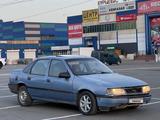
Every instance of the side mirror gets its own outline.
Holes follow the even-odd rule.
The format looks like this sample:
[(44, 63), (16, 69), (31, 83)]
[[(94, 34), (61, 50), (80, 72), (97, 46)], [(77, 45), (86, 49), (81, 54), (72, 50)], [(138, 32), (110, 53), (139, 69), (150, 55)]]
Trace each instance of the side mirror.
[(59, 74), (59, 78), (63, 78), (67, 79), (71, 77), (69, 73), (67, 72), (63, 72)]

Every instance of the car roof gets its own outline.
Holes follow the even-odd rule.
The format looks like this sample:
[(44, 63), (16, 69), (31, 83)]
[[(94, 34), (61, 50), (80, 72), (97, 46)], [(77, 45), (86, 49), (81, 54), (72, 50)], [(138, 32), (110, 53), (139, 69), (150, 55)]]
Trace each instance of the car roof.
[(91, 58), (93, 57), (89, 57), (80, 55), (60, 55), (58, 56), (46, 56), (38, 58), (39, 59), (59, 59), (63, 60), (72, 59), (78, 59), (87, 58)]

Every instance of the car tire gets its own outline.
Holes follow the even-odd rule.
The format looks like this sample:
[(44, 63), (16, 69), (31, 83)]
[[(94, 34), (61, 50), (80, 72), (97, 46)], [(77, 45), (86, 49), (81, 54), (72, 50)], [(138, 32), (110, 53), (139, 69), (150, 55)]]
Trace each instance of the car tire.
[(24, 86), (21, 86), (19, 89), (17, 99), (18, 99), (18, 103), (22, 106), (31, 106), (33, 101), (27, 90), (28, 89)]
[(0, 64), (0, 70), (3, 66), (2, 62), (1, 61)]
[(112, 63), (109, 63), (109, 65), (112, 65)]
[(78, 104), (79, 110), (82, 114), (87, 115), (93, 115), (97, 113), (97, 104), (95, 96), (91, 93), (89, 92), (84, 92), (80, 94), (78, 98)]

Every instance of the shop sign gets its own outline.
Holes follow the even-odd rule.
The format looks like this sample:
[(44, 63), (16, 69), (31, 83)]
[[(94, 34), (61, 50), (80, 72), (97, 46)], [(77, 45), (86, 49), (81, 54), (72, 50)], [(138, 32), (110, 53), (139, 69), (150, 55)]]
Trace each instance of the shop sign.
[(69, 25), (68, 26), (68, 37), (71, 38), (78, 38), (82, 37), (83, 27), (82, 29), (82, 24), (71, 24)]
[(132, 2), (125, 2), (112, 4), (106, 5), (99, 5), (99, 13), (100, 15), (105, 14), (113, 13), (125, 11), (134, 10), (136, 9), (136, 2), (134, 1), (130, 1)]
[(99, 21), (100, 23), (109, 22), (116, 22), (116, 14), (109, 14), (105, 15), (102, 15), (100, 16)]
[(98, 9), (92, 9), (94, 10), (83, 11), (83, 21), (84, 23), (91, 22), (98, 22), (99, 18), (99, 14)]
[(118, 0), (102, 0), (98, 1), (98, 3), (99, 7), (101, 5), (111, 4), (114, 3), (118, 3)]
[(139, 2), (138, 5), (138, 12), (139, 14), (143, 14), (152, 12), (156, 11), (160, 11), (160, 0), (151, 0), (149, 1), (143, 2)]
[(137, 18), (136, 14), (129, 14), (127, 15), (117, 16), (116, 19), (117, 22), (127, 21), (136, 20)]

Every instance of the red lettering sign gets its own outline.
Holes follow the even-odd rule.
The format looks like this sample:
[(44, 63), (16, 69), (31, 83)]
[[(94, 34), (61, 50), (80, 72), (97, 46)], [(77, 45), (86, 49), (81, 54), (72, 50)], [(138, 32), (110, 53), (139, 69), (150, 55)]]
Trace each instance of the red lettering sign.
[(139, 14), (143, 14), (152, 12), (156, 11), (160, 11), (160, 0), (151, 0), (149, 1), (143, 2), (139, 2), (138, 5), (138, 12)]
[(82, 37), (83, 30), (82, 25), (83, 24), (71, 24), (69, 25), (68, 26), (68, 34), (69, 38), (78, 38)]
[(138, 17), (134, 14), (129, 14), (127, 15), (117, 16), (116, 19), (117, 22), (127, 21), (136, 20), (137, 18)]

